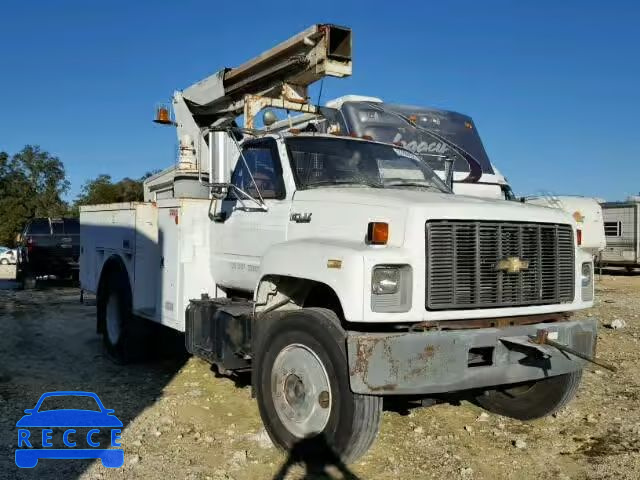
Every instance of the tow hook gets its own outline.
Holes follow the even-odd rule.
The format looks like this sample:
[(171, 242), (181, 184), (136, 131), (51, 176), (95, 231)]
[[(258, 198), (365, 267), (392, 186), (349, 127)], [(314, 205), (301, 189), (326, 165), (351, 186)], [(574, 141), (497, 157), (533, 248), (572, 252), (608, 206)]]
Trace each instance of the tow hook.
[(554, 347), (562, 352), (568, 353), (578, 357), (613, 372), (617, 371), (616, 367), (605, 362), (595, 357), (590, 357), (566, 345), (560, 343), (553, 340), (549, 339), (549, 331), (545, 329), (538, 329), (535, 337), (530, 337), (532, 342), (539, 345), (548, 345)]

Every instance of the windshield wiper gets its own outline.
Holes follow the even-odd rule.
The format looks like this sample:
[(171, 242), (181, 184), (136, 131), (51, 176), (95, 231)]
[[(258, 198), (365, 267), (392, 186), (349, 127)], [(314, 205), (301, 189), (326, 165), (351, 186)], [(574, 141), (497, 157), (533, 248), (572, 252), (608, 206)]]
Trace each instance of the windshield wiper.
[(431, 188), (435, 189), (440, 190), (439, 188), (434, 185), (429, 183), (425, 183), (417, 181), (412, 181), (408, 180), (406, 181), (396, 181), (384, 183), (385, 188), (386, 187), (407, 186), (416, 187)]
[(346, 185), (354, 185), (367, 186), (373, 188), (382, 188), (382, 185), (373, 183), (365, 182), (354, 180), (324, 180), (320, 181), (311, 183), (305, 185), (306, 188), (310, 188), (318, 186)]

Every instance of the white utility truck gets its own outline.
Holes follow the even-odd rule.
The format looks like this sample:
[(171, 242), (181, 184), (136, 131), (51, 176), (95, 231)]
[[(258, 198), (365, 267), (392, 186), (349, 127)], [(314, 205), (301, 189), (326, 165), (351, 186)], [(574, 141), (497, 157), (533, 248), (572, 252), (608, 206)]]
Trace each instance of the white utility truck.
[[(321, 448), (325, 443), (346, 462), (355, 460), (369, 449), (378, 433), (384, 396), (405, 396), (427, 400), (444, 393), (466, 391), (479, 405), (499, 414), (525, 420), (548, 415), (572, 400), (580, 382), (585, 360), (594, 357), (597, 320), (578, 315), (594, 301), (592, 258), (577, 246), (575, 222), (567, 212), (517, 203), (453, 195), (447, 184), (414, 153), (400, 146), (359, 138), (291, 129), (271, 133), (252, 129), (257, 112), (267, 107), (318, 114), (322, 108), (307, 103), (307, 86), (325, 75), (341, 77), (351, 74), (351, 30), (343, 27), (317, 24), (237, 68), (223, 70), (173, 96), (173, 114), (161, 107), (156, 121), (177, 127), (181, 155), (176, 165), (147, 180), (145, 187), (146, 202), (81, 207), (81, 288), (97, 294), (97, 326), (108, 352), (121, 361), (132, 358), (150, 338), (143, 325), (150, 320), (185, 333), (186, 348), (229, 374), (250, 370), (261, 416), (273, 443), (288, 450), (301, 442)], [(244, 113), (244, 129), (234, 122)]]

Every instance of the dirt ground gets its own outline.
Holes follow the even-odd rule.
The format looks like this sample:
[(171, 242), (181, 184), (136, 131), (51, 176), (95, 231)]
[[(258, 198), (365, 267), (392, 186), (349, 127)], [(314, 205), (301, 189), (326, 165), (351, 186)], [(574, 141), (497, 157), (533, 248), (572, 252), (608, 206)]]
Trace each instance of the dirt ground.
[[(270, 445), (246, 380), (217, 377), (208, 364), (177, 351), (165, 358), (126, 367), (114, 365), (104, 356), (100, 339), (95, 332), (95, 302), (90, 299), (81, 305), (77, 288), (52, 283), (34, 291), (15, 291), (13, 282), (0, 279), (0, 478), (143, 478), (232, 479), (325, 478), (306, 471), (306, 466), (289, 462), (288, 456)], [(588, 314), (601, 319), (598, 356), (620, 368), (615, 375), (598, 367), (587, 370), (577, 397), (566, 409), (546, 419), (526, 423), (486, 414), (472, 403), (442, 404), (427, 408), (403, 409), (392, 403), (386, 404), (380, 435), (372, 450), (356, 464), (345, 467), (327, 465), (327, 478), (388, 479), (430, 478), (439, 479), (640, 479), (640, 317), (640, 275), (610, 274), (598, 280), (596, 305)], [(34, 470), (18, 470), (13, 459), (17, 441), (16, 423), (25, 408), (32, 408), (42, 393), (53, 390), (86, 390), (96, 392), (124, 423), (122, 441), (126, 457), (123, 469), (106, 469), (96, 460), (42, 460)], [(617, 318), (627, 322), (623, 329), (606, 328)], [(10, 278), (12, 272), (5, 268), (0, 274)]]

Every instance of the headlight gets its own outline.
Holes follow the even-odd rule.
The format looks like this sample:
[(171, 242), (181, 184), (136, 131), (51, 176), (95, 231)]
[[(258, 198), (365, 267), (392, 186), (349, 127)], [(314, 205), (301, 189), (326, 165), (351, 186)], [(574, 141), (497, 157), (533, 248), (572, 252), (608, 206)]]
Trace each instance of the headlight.
[(582, 272), (581, 276), (582, 282), (582, 288), (587, 287), (591, 285), (593, 278), (593, 274), (590, 261), (582, 264)]
[(374, 312), (408, 312), (411, 308), (412, 282), (412, 270), (410, 265), (380, 265), (373, 268), (372, 272), (371, 291), (371, 310)]
[(581, 271), (581, 297), (583, 301), (592, 301), (594, 296), (593, 289), (593, 268), (591, 262), (586, 262), (582, 264)]
[(396, 267), (377, 267), (373, 269), (372, 280), (372, 293), (378, 295), (393, 294), (397, 293), (400, 287), (400, 268)]

